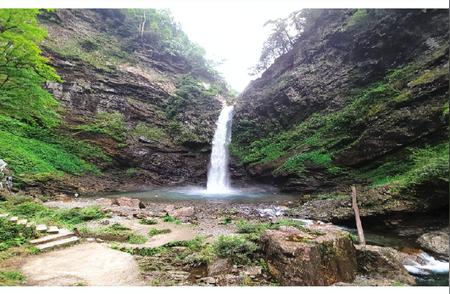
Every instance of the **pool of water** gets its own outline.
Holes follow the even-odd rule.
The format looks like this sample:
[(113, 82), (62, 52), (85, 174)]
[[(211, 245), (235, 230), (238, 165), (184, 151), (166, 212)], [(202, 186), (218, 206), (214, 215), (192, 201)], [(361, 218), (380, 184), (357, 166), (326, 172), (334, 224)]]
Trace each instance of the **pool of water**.
[(112, 198), (121, 197), (127, 197), (136, 198), (145, 201), (160, 202), (183, 201), (202, 201), (225, 202), (254, 203), (273, 202), (281, 202), (294, 201), (299, 199), (297, 195), (282, 193), (275, 188), (270, 186), (256, 186), (230, 189), (219, 193), (208, 193), (204, 187), (194, 186), (185, 186), (183, 187), (175, 187), (159, 188), (142, 191), (128, 192), (110, 193), (99, 195), (102, 197), (108, 197)]

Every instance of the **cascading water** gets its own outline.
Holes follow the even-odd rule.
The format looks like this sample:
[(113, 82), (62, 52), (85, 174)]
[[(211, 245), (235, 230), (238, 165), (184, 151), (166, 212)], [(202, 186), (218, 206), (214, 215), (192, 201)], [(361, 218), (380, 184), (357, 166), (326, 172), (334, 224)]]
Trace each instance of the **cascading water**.
[(231, 141), (231, 131), (233, 111), (233, 106), (224, 105), (224, 106), (215, 125), (217, 125), (212, 144), (212, 149), (208, 173), (206, 194), (225, 194), (230, 192), (230, 182), (228, 168), (229, 155), (228, 154), (228, 148)]

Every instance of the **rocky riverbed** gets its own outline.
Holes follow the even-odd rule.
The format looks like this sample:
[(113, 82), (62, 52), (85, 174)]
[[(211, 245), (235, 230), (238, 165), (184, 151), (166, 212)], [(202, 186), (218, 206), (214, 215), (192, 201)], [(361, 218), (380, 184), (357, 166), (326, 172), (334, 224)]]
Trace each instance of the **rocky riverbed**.
[[(448, 271), (448, 264), (443, 259), (449, 257), (436, 252), (445, 250), (445, 235), (442, 230), (438, 235), (423, 235), (418, 244), (427, 251), (407, 245), (395, 248), (370, 245), (364, 247), (357, 244), (355, 236), (348, 231), (330, 223), (288, 217), (290, 207), (297, 205), (291, 201), (284, 201), (257, 203), (240, 203), (236, 201), (168, 201), (150, 202), (126, 197), (104, 198), (79, 198), (62, 197), (44, 204), (50, 207), (63, 208), (88, 207), (94, 205), (100, 206), (102, 210), (108, 213), (108, 218), (88, 222), (77, 229), (83, 244), (62, 250), (74, 250), (85, 243), (99, 243), (102, 250), (107, 247), (121, 251), (128, 256), (132, 256), (139, 268), (138, 278), (133, 277), (133, 284), (148, 285), (384, 285), (410, 285), (421, 284), (430, 276), (440, 272), (445, 274), (445, 263)], [(23, 269), (39, 266), (39, 261), (50, 257), (52, 263), (66, 262), (62, 254), (45, 253), (24, 261)], [(131, 242), (120, 234), (110, 234), (111, 227), (129, 232), (137, 236), (146, 236), (139, 242)], [(77, 280), (81, 284), (99, 284), (81, 276), (84, 270), (82, 266), (72, 272), (73, 277), (67, 281)], [(54, 273), (53, 279), (57, 285), (59, 277), (64, 280), (62, 274)], [(449, 284), (441, 274), (439, 284)], [(35, 274), (30, 281), (41, 281)], [(236, 248), (235, 242), (240, 242)]]

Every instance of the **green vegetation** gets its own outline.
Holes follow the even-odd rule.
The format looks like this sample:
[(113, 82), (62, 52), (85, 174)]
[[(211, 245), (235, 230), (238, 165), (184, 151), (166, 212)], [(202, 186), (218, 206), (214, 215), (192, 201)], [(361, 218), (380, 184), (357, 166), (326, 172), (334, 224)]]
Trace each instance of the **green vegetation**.
[(127, 130), (124, 124), (124, 118), (122, 113), (116, 112), (110, 112), (112, 113), (105, 112), (101, 112), (97, 114), (96, 118), (93, 122), (79, 125), (72, 127), (75, 131), (96, 134), (108, 136), (118, 142), (123, 142), (125, 139)]
[(143, 123), (142, 122), (137, 124), (135, 128), (131, 131), (131, 136), (137, 139), (141, 136), (145, 137), (145, 138), (153, 141), (165, 143), (171, 140), (169, 136), (165, 131), (165, 130), (159, 127), (155, 126), (150, 126), (149, 124)]
[(48, 65), (48, 59), (42, 56), (39, 46), (47, 35), (46, 30), (39, 26), (36, 17), (39, 13), (39, 9), (1, 9), (0, 14), (0, 49), (2, 53), (0, 57), (0, 115), (5, 115), (32, 124), (50, 127), (58, 125), (59, 121), (56, 111), (57, 102), (42, 86), (47, 81), (57, 81), (61, 80), (54, 69)]
[(34, 228), (28, 227), (10, 222), (5, 218), (0, 218), (0, 251), (3, 251), (11, 247), (14, 247), (26, 244), (26, 242), (36, 236), (38, 236)]
[(14, 286), (23, 284), (25, 281), (25, 277), (22, 273), (15, 271), (0, 271), (0, 286)]
[[(354, 177), (372, 182), (373, 185), (391, 184), (402, 188), (411, 187), (429, 181), (437, 181), (443, 178), (446, 171), (442, 163), (444, 159), (448, 160), (448, 150), (445, 146), (425, 148), (417, 147), (408, 150), (400, 159), (387, 155), (382, 165), (372, 170), (362, 169), (353, 170), (336, 164), (333, 159), (354, 144), (358, 144), (363, 130), (381, 116), (395, 115), (401, 109), (405, 102), (415, 99), (413, 95), (414, 87), (432, 83), (448, 73), (448, 68), (447, 64), (426, 72), (419, 71), (426, 65), (445, 56), (449, 46), (444, 45), (420, 60), (389, 72), (384, 79), (365, 88), (353, 90), (345, 94), (350, 97), (347, 104), (337, 111), (315, 113), (297, 125), (287, 130), (281, 131), (274, 131), (265, 137), (255, 138), (254, 132), (248, 131), (255, 128), (255, 122), (247, 120), (240, 121), (235, 132), (230, 151), (245, 165), (265, 165), (274, 169), (273, 176), (295, 175), (300, 176), (304, 175), (311, 169), (319, 169), (331, 176)], [(448, 120), (448, 104), (444, 103), (442, 113), (443, 119)], [(355, 18), (365, 18), (362, 10), (355, 13)], [(429, 163), (420, 159), (424, 153), (431, 158)]]
[(156, 235), (162, 234), (166, 234), (171, 233), (171, 230), (169, 229), (160, 229), (152, 228), (148, 233), (149, 236), (152, 237)]
[(0, 13), (0, 49), (3, 53), (0, 58), (0, 158), (4, 159), (15, 173), (15, 177), (21, 182), (42, 181), (61, 178), (66, 173), (76, 175), (91, 173), (98, 174), (99, 170), (91, 162), (110, 160), (100, 149), (83, 142), (78, 141), (60, 132), (57, 128), (60, 124), (57, 102), (48, 91), (43, 88), (45, 82), (52, 81), (57, 82), (61, 81), (54, 69), (47, 64), (48, 60), (42, 56), (39, 46), (47, 35), (46, 30), (38, 25), (36, 17), (39, 13), (39, 9), (2, 9)]
[(54, 40), (50, 39), (44, 45), (51, 50), (68, 59), (72, 58), (79, 59), (92, 66), (112, 73), (120, 64), (133, 61), (129, 53), (122, 49), (118, 40), (113, 36), (106, 34), (98, 34), (94, 35), (87, 35), (80, 39), (74, 37), (70, 38), (67, 38), (65, 42), (59, 43)]
[(227, 236), (221, 235), (213, 246), (214, 246), (214, 251), (216, 255), (222, 258), (227, 258), (235, 264), (246, 264), (250, 263), (252, 256), (258, 248), (256, 244), (252, 242), (241, 236)]
[(90, 206), (83, 208), (61, 209), (55, 209), (47, 207), (39, 203), (27, 200), (21, 203), (16, 203), (12, 200), (0, 202), (0, 212), (16, 216), (20, 218), (25, 218), (29, 221), (36, 223), (44, 223), (48, 225), (55, 225), (63, 227), (72, 228), (87, 221), (100, 219), (106, 217), (106, 215), (98, 206)]
[(148, 218), (144, 219), (142, 219), (138, 222), (141, 224), (148, 225), (154, 225), (158, 223), (158, 221), (154, 219)]
[(178, 225), (182, 223), (181, 221), (174, 217), (168, 214), (167, 214), (161, 218), (165, 222), (174, 223)]
[(448, 181), (449, 165), (448, 167), (449, 155), (449, 143), (443, 143), (435, 146), (427, 146), (420, 148), (411, 148), (407, 150), (408, 155), (401, 162), (393, 161), (388, 161), (384, 164), (372, 170), (362, 173), (362, 176), (368, 177), (372, 180), (373, 186), (380, 186), (388, 184), (392, 186), (392, 191), (402, 191), (406, 189), (410, 189), (428, 183), (433, 183), (441, 181)]
[(148, 239), (144, 236), (137, 234), (133, 232), (128, 228), (118, 223), (105, 227), (93, 228), (83, 227), (79, 230), (82, 236), (88, 237), (92, 237), (110, 241), (127, 242), (131, 244), (141, 244), (146, 243)]

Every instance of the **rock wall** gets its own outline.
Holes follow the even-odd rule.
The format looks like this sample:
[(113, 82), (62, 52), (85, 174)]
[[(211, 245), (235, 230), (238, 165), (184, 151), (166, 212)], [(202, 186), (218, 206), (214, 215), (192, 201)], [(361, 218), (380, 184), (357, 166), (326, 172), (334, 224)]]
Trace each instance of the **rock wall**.
[[(448, 205), (448, 181), (439, 179), (446, 172), (437, 173), (429, 178), (411, 183), (406, 180), (419, 165), (414, 156), (421, 151), (441, 146), (440, 164), (444, 170), (445, 154), (448, 162), (448, 148), (442, 146), (448, 143), (448, 10), (323, 10), (316, 13), (316, 18), (308, 20), (310, 24), (289, 52), (277, 59), (260, 77), (252, 82), (239, 97), (233, 127), (233, 154), (254, 178), (272, 181), (284, 190), (311, 193), (345, 190), (352, 184), (368, 185), (384, 181), (400, 185), (391, 178), (402, 175), (407, 192), (401, 194), (420, 195), (412, 202), (427, 201), (427, 197), (443, 206)], [(391, 192), (376, 188), (385, 195)]]
[[(119, 10), (78, 10), (64, 9), (40, 15), (40, 22), (48, 29), (49, 35), (42, 48), (64, 82), (46, 85), (60, 102), (63, 109), (67, 131), (81, 140), (86, 140), (103, 148), (113, 159), (113, 163), (104, 169), (115, 173), (113, 178), (128, 177), (128, 181), (139, 181), (143, 184), (162, 184), (166, 185), (189, 182), (200, 182), (205, 181), (211, 141), (214, 130), (214, 123), (218, 116), (222, 104), (213, 95), (205, 94), (209, 87), (216, 86), (224, 91), (223, 85), (214, 73), (197, 72), (189, 60), (175, 54), (169, 54), (157, 49), (155, 44), (150, 41), (140, 42), (131, 36), (136, 35), (135, 28), (130, 25), (123, 11)], [(83, 131), (82, 126), (95, 122), (97, 115), (104, 113), (120, 113), (126, 132), (125, 138), (119, 142), (101, 134)], [(184, 86), (196, 90), (180, 101), (179, 89)], [(113, 190), (119, 187), (108, 187)]]

